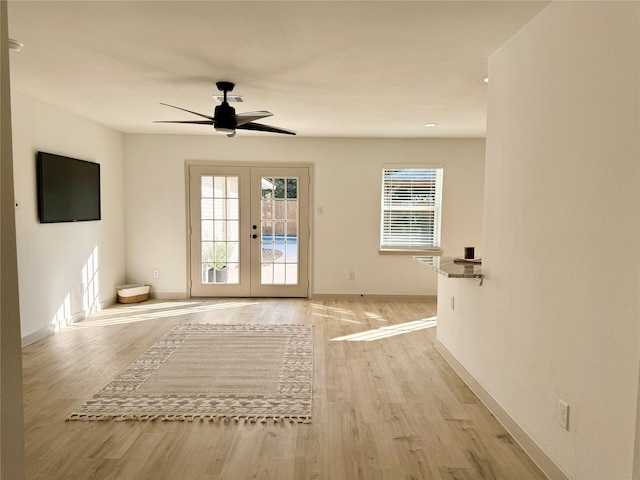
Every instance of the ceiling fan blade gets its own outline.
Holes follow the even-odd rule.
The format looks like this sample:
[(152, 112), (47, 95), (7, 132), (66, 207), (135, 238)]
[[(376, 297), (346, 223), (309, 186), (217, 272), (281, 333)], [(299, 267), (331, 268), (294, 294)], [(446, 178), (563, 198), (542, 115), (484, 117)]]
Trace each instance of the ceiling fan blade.
[(266, 111), (256, 111), (252, 112), (249, 112), (237, 114), (235, 116), (236, 121), (236, 125), (242, 125), (263, 118), (268, 117), (273, 115), (273, 113)]
[(164, 103), (161, 103), (159, 104), (167, 106), (177, 109), (190, 113), (206, 118), (213, 120), (213, 117), (196, 112), (188, 110), (183, 108), (168, 104)]
[(155, 121), (152, 123), (172, 123), (191, 124), (214, 125), (213, 124), (213, 120), (204, 120), (200, 121)]
[(240, 129), (258, 131), (286, 134), (289, 135), (295, 135), (298, 133), (295, 131), (262, 124), (251, 122), (236, 126), (238, 127), (235, 128)]

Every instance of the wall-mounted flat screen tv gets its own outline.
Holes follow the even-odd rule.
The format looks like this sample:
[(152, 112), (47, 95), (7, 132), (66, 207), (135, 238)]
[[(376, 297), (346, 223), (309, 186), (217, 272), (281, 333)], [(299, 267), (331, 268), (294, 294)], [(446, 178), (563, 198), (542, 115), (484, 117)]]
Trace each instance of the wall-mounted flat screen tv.
[(100, 164), (43, 152), (37, 152), (37, 186), (39, 219), (41, 223), (73, 222), (99, 220), (101, 219), (100, 172)]

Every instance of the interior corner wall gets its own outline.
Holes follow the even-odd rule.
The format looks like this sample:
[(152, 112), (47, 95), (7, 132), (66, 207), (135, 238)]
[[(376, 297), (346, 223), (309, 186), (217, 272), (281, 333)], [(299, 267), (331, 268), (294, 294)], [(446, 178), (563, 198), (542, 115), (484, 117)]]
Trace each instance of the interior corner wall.
[[(406, 255), (382, 255), (378, 254), (382, 166), (386, 164), (440, 164), (444, 166), (442, 245), (446, 254), (461, 254), (464, 246), (470, 244), (480, 248), (482, 217), (485, 139), (372, 139), (239, 136), (233, 139), (213, 134), (205, 136), (169, 135), (132, 135), (125, 135), (127, 225), (127, 282), (150, 283), (156, 296), (180, 298), (187, 296), (185, 160), (200, 160), (224, 162), (291, 164), (312, 164), (312, 293), (319, 295), (349, 294), (415, 296), (437, 294), (437, 274)], [(157, 280), (151, 276), (155, 268), (161, 273)], [(355, 271), (355, 280), (348, 280), (348, 271)]]
[(0, 242), (0, 478), (20, 480), (24, 478), (25, 457), (22, 364), (22, 357), (20, 337), (20, 320), (19, 303), (15, 220), (13, 206), (13, 168), (10, 87), (10, 64), (9, 60), (7, 2), (0, 2)]
[[(638, 372), (640, 356), (640, 197), (639, 2), (553, 2), (491, 57), (485, 183), (483, 286), (477, 287), (449, 281), (447, 295), (455, 295), (455, 312), (439, 302), (438, 340), (561, 470), (571, 479), (628, 479), (632, 477), (638, 408)], [(558, 426), (558, 400), (569, 403), (569, 431)]]
[[(97, 245), (99, 304), (108, 304), (116, 298), (115, 287), (125, 281), (123, 157), (123, 134), (44, 103), (13, 89), (11, 93), (13, 128), (15, 196), (17, 204), (16, 211), (20, 305), (23, 338), (34, 338), (68, 322), (73, 318), (82, 318), (85, 313), (83, 298), (86, 282), (82, 271)], [(36, 179), (36, 153), (42, 151), (99, 163), (101, 168), (101, 221), (40, 224), (38, 218)]]

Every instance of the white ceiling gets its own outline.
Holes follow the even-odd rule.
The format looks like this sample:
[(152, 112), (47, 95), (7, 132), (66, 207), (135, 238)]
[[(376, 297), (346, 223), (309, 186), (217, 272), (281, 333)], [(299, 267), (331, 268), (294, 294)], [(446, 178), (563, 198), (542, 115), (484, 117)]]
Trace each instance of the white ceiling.
[[(485, 135), (487, 87), (483, 80), (487, 73), (487, 58), (549, 2), (533, 1), (332, 1), (78, 1), (50, 1), (9, 1), (9, 36), (25, 44), (21, 52), (11, 52), (11, 88), (123, 132), (213, 134), (210, 126), (154, 124), (153, 120), (199, 120), (196, 116), (160, 105), (160, 101), (211, 115), (215, 106), (216, 80), (236, 82), (234, 93), (245, 97), (245, 103), (233, 104), (238, 112), (269, 109), (275, 115), (260, 122), (298, 131), (300, 136), (347, 137), (481, 137)], [(438, 122), (437, 128), (424, 128), (426, 122)], [(239, 135), (275, 135), (242, 131)]]

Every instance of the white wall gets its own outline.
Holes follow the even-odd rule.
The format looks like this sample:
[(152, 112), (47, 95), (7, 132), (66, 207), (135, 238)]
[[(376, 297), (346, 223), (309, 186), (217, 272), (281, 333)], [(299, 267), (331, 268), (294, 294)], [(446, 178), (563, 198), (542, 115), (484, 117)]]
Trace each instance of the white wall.
[[(460, 279), (440, 282), (438, 339), (567, 476), (576, 479), (631, 479), (636, 426), (640, 342), (639, 273), (640, 257), (639, 34), (639, 2), (554, 2), (491, 57), (485, 190), (484, 259), (485, 284), (480, 288)], [(565, 432), (557, 425), (558, 398), (570, 403), (570, 430)], [(456, 296), (455, 311), (451, 311), (449, 297)]]
[(9, 58), (7, 10), (7, 2), (1, 2), (0, 7), (0, 267), (0, 434), (0, 478), (23, 479), (25, 462), (24, 447), (24, 429), (22, 363), (19, 305), (16, 236), (16, 229), (13, 202), (13, 172)]
[[(213, 134), (206, 136), (125, 135), (127, 225), (127, 282), (148, 282), (159, 296), (186, 296), (186, 238), (184, 161), (201, 160), (240, 162), (313, 163), (313, 294), (436, 295), (437, 275), (408, 256), (378, 255), (381, 167), (387, 162), (417, 163), (424, 162), (444, 165), (443, 232), (442, 244), (446, 254), (460, 254), (467, 243), (480, 247), (482, 216), (484, 161), (484, 139), (446, 140), (321, 139), (281, 137), (239, 137), (231, 139)], [(347, 279), (349, 269), (354, 269), (357, 278), (351, 282)], [(152, 269), (160, 269), (160, 279), (152, 279)], [(318, 206), (323, 206), (324, 215), (317, 215)]]
[[(61, 316), (69, 318), (83, 313), (82, 294), (82, 269), (94, 246), (98, 244), (100, 293), (99, 302), (111, 302), (116, 297), (115, 286), (123, 283), (125, 276), (123, 159), (123, 134), (43, 103), (13, 89), (12, 102), (15, 198), (21, 204), (16, 210), (21, 321), (23, 338), (51, 328), (53, 319), (68, 295), (69, 301)], [(36, 154), (39, 150), (95, 162), (101, 164), (101, 188), (102, 220), (90, 222), (43, 224), (38, 222), (36, 183)]]

